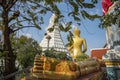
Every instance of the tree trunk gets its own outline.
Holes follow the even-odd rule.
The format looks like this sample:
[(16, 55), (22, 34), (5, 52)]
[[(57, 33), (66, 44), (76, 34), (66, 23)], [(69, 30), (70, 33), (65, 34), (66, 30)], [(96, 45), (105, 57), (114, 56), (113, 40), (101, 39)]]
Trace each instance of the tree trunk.
[[(9, 22), (8, 21), (8, 11), (5, 10), (7, 9), (3, 9), (3, 11), (2, 15), (4, 28), (3, 31), (3, 49), (4, 53), (5, 67), (5, 73), (4, 74), (5, 76), (10, 74), (14, 72), (15, 72), (16, 68), (15, 67), (15, 63), (16, 57), (14, 53), (13, 54), (13, 50), (11, 45), (10, 36), (10, 31), (9, 33), (10, 29), (8, 26)], [(8, 79), (9, 80), (14, 80), (14, 76)]]

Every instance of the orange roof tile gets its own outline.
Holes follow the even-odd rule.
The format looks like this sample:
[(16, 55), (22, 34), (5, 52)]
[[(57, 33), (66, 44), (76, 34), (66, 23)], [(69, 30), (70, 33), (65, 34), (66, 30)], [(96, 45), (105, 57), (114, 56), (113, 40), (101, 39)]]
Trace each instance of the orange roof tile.
[(97, 59), (102, 59), (102, 56), (108, 52), (106, 51), (110, 49), (107, 48), (103, 48), (99, 49), (92, 49), (91, 52), (90, 56), (93, 58), (94, 57), (99, 58)]

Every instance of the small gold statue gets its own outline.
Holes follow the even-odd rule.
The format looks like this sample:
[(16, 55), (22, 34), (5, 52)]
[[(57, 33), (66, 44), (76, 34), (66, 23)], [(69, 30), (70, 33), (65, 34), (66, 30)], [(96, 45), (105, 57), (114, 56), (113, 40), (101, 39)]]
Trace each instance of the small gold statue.
[(81, 58), (85, 57), (83, 58), (89, 57), (84, 53), (87, 51), (87, 47), (86, 40), (85, 39), (80, 37), (80, 30), (77, 28), (75, 28), (74, 32), (73, 43), (71, 47), (70, 46), (69, 51), (73, 50), (72, 56), (73, 54), (72, 58), (73, 56), (74, 60), (78, 57), (83, 57)]

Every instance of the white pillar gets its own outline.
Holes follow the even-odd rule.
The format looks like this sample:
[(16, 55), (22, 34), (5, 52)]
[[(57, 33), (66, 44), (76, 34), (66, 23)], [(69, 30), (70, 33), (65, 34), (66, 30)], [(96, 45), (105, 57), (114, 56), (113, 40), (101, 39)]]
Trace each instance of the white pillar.
[(114, 33), (112, 29), (112, 27), (107, 27), (106, 30), (106, 36), (107, 46), (109, 49), (112, 45), (113, 47), (114, 37)]

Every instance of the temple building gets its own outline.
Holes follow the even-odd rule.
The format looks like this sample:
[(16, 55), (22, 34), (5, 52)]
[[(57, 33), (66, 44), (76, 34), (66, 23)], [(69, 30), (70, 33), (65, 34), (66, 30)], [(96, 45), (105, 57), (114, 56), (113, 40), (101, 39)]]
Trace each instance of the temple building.
[[(60, 33), (59, 26), (58, 24), (55, 25), (54, 23), (57, 16), (54, 14), (53, 14), (50, 19), (49, 24), (47, 28), (47, 30), (40, 44), (40, 46), (41, 46), (43, 51), (47, 50), (47, 49), (51, 50), (49, 49), (54, 49), (56, 51), (61, 52), (59, 51), (64, 52), (68, 52), (67, 48), (64, 46), (64, 42), (63, 41)], [(53, 27), (54, 24), (54, 30), (51, 32), (48, 31), (49, 28)]]

